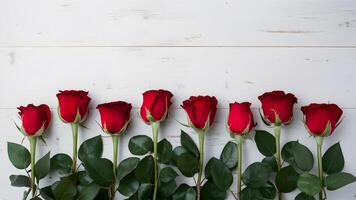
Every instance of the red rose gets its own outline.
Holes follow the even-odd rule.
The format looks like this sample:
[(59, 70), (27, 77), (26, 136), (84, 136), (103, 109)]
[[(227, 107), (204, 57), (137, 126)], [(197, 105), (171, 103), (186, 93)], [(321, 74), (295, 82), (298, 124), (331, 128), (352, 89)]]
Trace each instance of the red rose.
[(213, 96), (214, 97), (206, 96), (191, 96), (189, 99), (184, 101), (182, 107), (183, 108), (184, 108), (188, 115), (190, 124), (199, 129), (203, 129), (211, 127), (213, 123), (217, 108), (217, 99)]
[(296, 102), (297, 104), (297, 99), (294, 95), (290, 93), (286, 94), (282, 91), (274, 91), (272, 92), (268, 92), (258, 97), (262, 104), (263, 115), (264, 119), (267, 123), (278, 123), (287, 124), (291, 122), (293, 115), (293, 107)]
[(230, 109), (228, 119), (228, 125), (230, 132), (239, 135), (247, 133), (254, 127), (257, 125), (254, 122), (253, 115), (250, 108), (251, 104), (252, 103), (246, 102), (240, 103), (236, 102), (234, 103), (230, 103)]
[(85, 120), (86, 117), (88, 112), (88, 105), (91, 99), (88, 96), (88, 92), (82, 91), (81, 90), (77, 91), (73, 90), (66, 90), (64, 91), (60, 91), (57, 95), (57, 97), (59, 101), (59, 106), (58, 110), (60, 118), (66, 123), (79, 123)]
[(113, 102), (101, 104), (97, 106), (97, 108), (100, 112), (102, 128), (103, 128), (104, 132), (112, 134), (118, 134), (123, 132), (126, 130), (127, 126), (130, 121), (131, 104), (121, 101), (115, 101), (117, 102)]
[(301, 109), (304, 115), (305, 124), (309, 132), (314, 135), (328, 136), (329, 135), (334, 131), (343, 113), (343, 111), (335, 104), (316, 104), (314, 103), (307, 106), (303, 106)]
[(34, 104), (30, 104), (25, 107), (23, 106), (18, 107), (19, 111), (20, 110), (19, 114), (22, 120), (22, 132), (26, 134), (31, 136), (33, 135), (37, 136), (42, 135), (47, 128), (51, 120), (51, 112), (48, 106), (44, 104), (37, 106), (32, 105)]
[(142, 118), (146, 123), (150, 123), (149, 117), (152, 117), (151, 122), (152, 120), (157, 121), (162, 121), (166, 118), (168, 113), (168, 109), (171, 104), (171, 99), (174, 95), (170, 92), (165, 90), (159, 89), (161, 90), (150, 90), (143, 93), (143, 101), (140, 112)]

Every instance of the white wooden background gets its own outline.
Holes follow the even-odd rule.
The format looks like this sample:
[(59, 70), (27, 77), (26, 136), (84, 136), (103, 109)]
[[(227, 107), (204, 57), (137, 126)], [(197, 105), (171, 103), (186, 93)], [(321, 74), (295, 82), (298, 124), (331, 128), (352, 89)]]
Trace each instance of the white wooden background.
[[(70, 127), (59, 120), (55, 112), (57, 101), (55, 95), (59, 89), (81, 89), (90, 91), (92, 99), (90, 114), (86, 124), (90, 129), (80, 131), (80, 142), (102, 132), (95, 122), (100, 120), (95, 106), (99, 103), (121, 99), (128, 101), (134, 105), (132, 125), (120, 144), (120, 160), (130, 156), (127, 146), (128, 139), (136, 134), (150, 134), (150, 128), (139, 119), (138, 111), (142, 98), (141, 93), (151, 88), (166, 88), (175, 94), (169, 120), (163, 125), (160, 137), (169, 139), (176, 147), (179, 143), (179, 131), (182, 127), (174, 119), (185, 122), (185, 113), (179, 106), (182, 101), (192, 95), (207, 94), (216, 96), (219, 101), (219, 108), (214, 128), (207, 134), (206, 161), (212, 156), (219, 156), (224, 144), (230, 139), (225, 130), (228, 103), (235, 100), (252, 102), (259, 129), (267, 129), (259, 118), (257, 110), (260, 104), (256, 97), (266, 91), (281, 89), (295, 94), (298, 98), (293, 124), (283, 129), (282, 142), (298, 139), (315, 151), (314, 140), (305, 132), (301, 119), (300, 106), (314, 102), (331, 102), (339, 104), (345, 111), (345, 119), (335, 133), (325, 141), (325, 149), (337, 141), (341, 141), (346, 161), (345, 171), (356, 173), (355, 147), (356, 111), (356, 0), (150, 0), (0, 0), (0, 156), (3, 160), (0, 164), (0, 200), (21, 199), (22, 189), (10, 187), (8, 176), (20, 172), (12, 167), (7, 157), (6, 141), (21, 142), (21, 135), (16, 129), (12, 121), (18, 121), (16, 106), (32, 103), (48, 103), (53, 110), (53, 121), (46, 137), (48, 145), (40, 143), (38, 150), (38, 157), (51, 150), (52, 155), (59, 152), (71, 153)], [(356, 200), (356, 183), (335, 192), (328, 192), (329, 199)], [(246, 141), (245, 166), (262, 158), (252, 141)], [(111, 140), (105, 137), (105, 157), (111, 158)], [(54, 180), (50, 179), (39, 183), (44, 186)], [(287, 199), (294, 199), (295, 193), (290, 193)], [(197, 136), (191, 130), (187, 130), (196, 140)]]

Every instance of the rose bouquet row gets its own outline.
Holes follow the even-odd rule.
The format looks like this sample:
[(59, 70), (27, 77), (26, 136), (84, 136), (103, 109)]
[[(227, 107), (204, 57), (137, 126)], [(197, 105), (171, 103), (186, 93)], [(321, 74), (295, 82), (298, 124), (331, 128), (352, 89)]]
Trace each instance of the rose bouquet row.
[[(12, 186), (29, 188), (23, 193), (23, 199), (70, 200), (112, 200), (118, 192), (130, 200), (216, 200), (225, 199), (229, 191), (236, 199), (249, 200), (283, 198), (283, 194), (299, 189), (300, 193), (294, 198), (298, 200), (312, 200), (319, 192), (319, 200), (326, 199), (326, 190), (334, 190), (356, 181), (353, 175), (342, 171), (344, 167), (344, 160), (340, 144), (336, 143), (322, 155), (323, 140), (334, 132), (340, 121), (343, 112), (336, 104), (312, 104), (302, 107), (304, 124), (309, 134), (315, 138), (317, 146), (317, 158), (318, 172), (315, 176), (311, 171), (314, 166), (314, 158), (312, 152), (305, 146), (297, 141), (290, 141), (281, 148), (280, 139), (283, 127), (291, 123), (293, 118), (293, 107), (298, 100), (293, 94), (276, 91), (266, 93), (258, 97), (262, 104), (260, 114), (266, 125), (274, 127), (274, 134), (261, 130), (255, 130), (254, 138), (258, 151), (266, 157), (261, 161), (253, 163), (243, 171), (243, 145), (256, 125), (249, 102), (231, 103), (227, 122), (227, 131), (233, 139), (226, 144), (219, 158), (212, 157), (204, 164), (205, 135), (213, 125), (218, 103), (216, 97), (206, 96), (192, 96), (181, 104), (187, 115), (189, 120), (181, 125), (196, 131), (199, 142), (198, 146), (185, 131), (181, 130), (180, 140), (181, 145), (174, 148), (166, 138), (159, 141), (160, 124), (167, 118), (173, 94), (165, 90), (151, 90), (144, 93), (140, 114), (144, 122), (152, 127), (152, 137), (145, 135), (137, 135), (129, 139), (128, 149), (136, 157), (130, 157), (118, 162), (118, 149), (120, 137), (127, 129), (130, 123), (131, 104), (121, 101), (106, 103), (96, 106), (100, 113), (102, 131), (112, 137), (113, 149), (113, 159), (102, 158), (103, 148), (101, 135), (85, 140), (78, 149), (78, 132), (88, 114), (89, 97), (86, 91), (60, 91), (57, 96), (59, 102), (58, 113), (62, 121), (71, 125), (73, 141), (73, 151), (71, 156), (61, 153), (51, 156), (49, 152), (44, 156), (36, 161), (36, 146), (38, 138), (45, 143), (43, 136), (51, 121), (51, 112), (48, 106), (44, 104), (37, 106), (31, 104), (19, 107), (22, 125), (17, 127), (30, 142), (30, 151), (23, 145), (8, 142), (8, 153), (10, 161), (16, 168), (25, 170), (26, 175), (10, 175), (10, 181)], [(50, 173), (58, 173), (61, 177), (51, 185), (43, 186), (39, 182)], [(182, 184), (178, 185), (176, 179), (180, 174), (194, 179), (195, 185)], [(230, 188), (233, 182), (233, 173), (236, 169), (237, 185), (236, 190)]]

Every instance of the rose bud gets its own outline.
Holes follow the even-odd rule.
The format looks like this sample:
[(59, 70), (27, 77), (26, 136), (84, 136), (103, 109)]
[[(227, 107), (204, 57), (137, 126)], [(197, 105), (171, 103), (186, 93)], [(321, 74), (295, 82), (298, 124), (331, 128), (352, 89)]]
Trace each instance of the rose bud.
[(230, 103), (230, 109), (228, 117), (228, 128), (231, 133), (239, 135), (245, 134), (250, 132), (250, 130), (256, 126), (251, 109), (250, 110), (251, 103), (247, 102), (240, 103), (236, 102), (234, 103)]
[(171, 99), (174, 95), (170, 92), (165, 90), (159, 89), (161, 90), (150, 90), (143, 93), (143, 102), (140, 110), (140, 114), (143, 120), (148, 124), (149, 124), (151, 120), (152, 122), (165, 120), (168, 114), (168, 109), (171, 104), (172, 104)]
[(331, 135), (337, 126), (341, 117), (343, 113), (342, 109), (341, 109), (335, 104), (316, 104), (314, 103), (307, 106), (303, 106), (301, 109), (304, 115), (305, 125), (308, 130), (309, 133), (316, 136), (327, 136)]
[(204, 129), (205, 130), (212, 126), (217, 109), (217, 99), (213, 96), (214, 97), (208, 96), (191, 96), (189, 99), (184, 101), (182, 107), (187, 113), (188, 115), (189, 121), (189, 125), (194, 127), (195, 128), (200, 129)]
[(58, 113), (62, 121), (66, 123), (80, 123), (84, 121), (87, 115), (88, 111), (88, 106), (91, 99), (92, 98), (88, 97), (88, 92), (87, 92), (80, 90), (79, 91), (73, 90), (66, 90), (64, 91), (59, 91), (58, 95), (57, 96), (59, 103)]
[(262, 104), (263, 116), (262, 116), (265, 122), (269, 124), (274, 124), (278, 125), (283, 124), (285, 125), (290, 123), (293, 117), (293, 107), (296, 102), (297, 104), (297, 98), (293, 95), (294, 94), (288, 93), (286, 95), (284, 91), (274, 91), (272, 92), (268, 92), (258, 97)]
[(32, 104), (30, 104), (25, 107), (23, 106), (18, 107), (19, 111), (20, 110), (19, 114), (22, 120), (22, 125), (21, 132), (29, 136), (38, 136), (42, 135), (47, 128), (51, 120), (51, 113), (50, 109), (47, 105), (43, 104), (36, 106)]
[(99, 110), (101, 118), (101, 122), (103, 131), (110, 134), (119, 134), (125, 131), (130, 121), (131, 104), (121, 101), (115, 101), (117, 102), (113, 102), (101, 104), (97, 106), (98, 111)]

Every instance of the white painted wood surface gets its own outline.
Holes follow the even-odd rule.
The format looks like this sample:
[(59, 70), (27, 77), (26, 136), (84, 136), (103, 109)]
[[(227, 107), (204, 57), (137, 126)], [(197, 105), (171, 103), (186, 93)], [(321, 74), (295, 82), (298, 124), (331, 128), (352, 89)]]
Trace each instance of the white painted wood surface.
[[(356, 173), (355, 147), (356, 93), (356, 4), (356, 0), (254, 0), (250, 1), (236, 0), (89, 0), (52, 0), (0, 0), (0, 139), (0, 156), (3, 160), (0, 165), (0, 200), (20, 199), (22, 189), (9, 186), (8, 175), (20, 172), (12, 167), (7, 157), (6, 141), (21, 142), (21, 137), (12, 122), (18, 120), (16, 107), (29, 103), (47, 103), (52, 107), (54, 120), (47, 135), (48, 146), (40, 143), (38, 150), (38, 157), (51, 150), (52, 154), (60, 152), (71, 153), (70, 128), (59, 120), (55, 112), (57, 101), (55, 95), (59, 89), (88, 89), (92, 98), (91, 113), (86, 123), (88, 130), (81, 130), (80, 141), (102, 133), (95, 121), (99, 120), (98, 112), (94, 108), (99, 103), (119, 99), (129, 101), (134, 105), (133, 124), (123, 139), (120, 148), (120, 160), (130, 156), (127, 146), (128, 139), (137, 134), (150, 134), (150, 128), (141, 121), (137, 113), (142, 98), (141, 93), (148, 89), (163, 88), (171, 90), (175, 95), (170, 118), (163, 126), (159, 137), (166, 137), (176, 146), (179, 142), (179, 131), (182, 127), (173, 119), (185, 122), (185, 113), (179, 106), (182, 101), (192, 95), (204, 94), (215, 95), (219, 101), (219, 108), (215, 126), (207, 136), (206, 159), (219, 155), (225, 143), (230, 139), (225, 130), (228, 102), (235, 101), (251, 101), (261, 129), (267, 129), (259, 118), (257, 109), (260, 105), (256, 97), (268, 90), (282, 89), (295, 94), (298, 98), (294, 122), (283, 131), (282, 142), (298, 139), (315, 151), (313, 138), (308, 137), (301, 121), (300, 106), (313, 102), (336, 102), (345, 110), (345, 119), (334, 135), (326, 140), (325, 149), (337, 141), (341, 141), (346, 161), (345, 171)], [(356, 183), (335, 192), (329, 192), (329, 199), (356, 199)], [(247, 141), (245, 155), (247, 165), (262, 158), (252, 141)], [(105, 157), (111, 158), (111, 140), (105, 139)], [(54, 180), (50, 179), (40, 183), (44, 186)], [(295, 193), (290, 193), (286, 199), (294, 199)], [(184, 181), (192, 184), (192, 180), (180, 179)], [(196, 135), (188, 129), (196, 140)]]
[(2, 0), (0, 11), (0, 25), (2, 29), (0, 33), (0, 41), (1, 45), (66, 46), (78, 45), (91, 46), (135, 45), (196, 46), (299, 46), (354, 46), (356, 42), (355, 33), (356, 35), (356, 4), (354, 0), (252, 0), (248, 1), (238, 0), (131, 0), (31, 0), (27, 1), (19, 0)]

